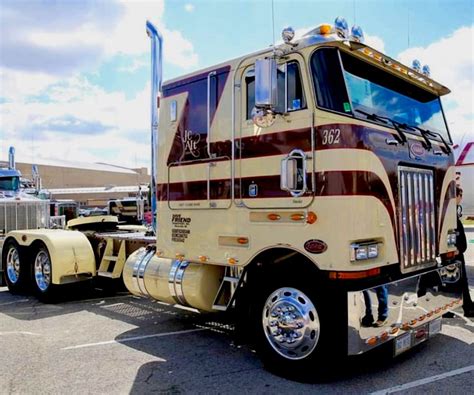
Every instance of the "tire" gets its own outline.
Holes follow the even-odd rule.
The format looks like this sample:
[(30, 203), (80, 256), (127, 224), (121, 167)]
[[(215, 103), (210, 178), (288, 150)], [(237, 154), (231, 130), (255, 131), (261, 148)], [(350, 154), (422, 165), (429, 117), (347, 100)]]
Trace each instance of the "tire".
[(57, 293), (57, 288), (58, 286), (52, 283), (52, 262), (47, 248), (42, 244), (35, 252), (33, 256), (31, 268), (33, 281), (32, 282), (34, 291), (39, 300), (46, 303), (52, 303), (56, 301)]
[(21, 250), (18, 244), (15, 240), (9, 240), (3, 245), (2, 261), (6, 283), (10, 292), (14, 294), (25, 293), (31, 288), (31, 278), (29, 266), (29, 259)]
[(329, 304), (323, 302), (332, 298), (317, 289), (318, 285), (316, 281), (311, 282), (303, 275), (299, 278), (292, 279), (288, 276), (280, 275), (267, 280), (267, 284), (261, 291), (256, 294), (257, 299), (252, 309), (251, 319), (253, 320), (255, 329), (254, 336), (256, 350), (266, 369), (278, 375), (295, 380), (307, 381), (310, 377), (319, 379), (331, 372), (328, 362), (336, 359), (341, 353), (339, 347), (333, 347), (336, 343), (343, 345), (345, 339), (339, 338), (344, 321), (343, 317), (335, 317), (330, 312)]

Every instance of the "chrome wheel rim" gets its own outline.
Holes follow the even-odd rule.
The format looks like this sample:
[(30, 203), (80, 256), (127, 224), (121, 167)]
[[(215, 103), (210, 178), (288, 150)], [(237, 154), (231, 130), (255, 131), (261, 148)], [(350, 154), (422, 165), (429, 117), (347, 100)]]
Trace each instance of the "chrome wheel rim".
[(50, 259), (46, 251), (40, 250), (36, 256), (34, 265), (35, 275), (35, 280), (38, 287), (42, 292), (46, 291), (50, 285), (51, 279), (51, 264)]
[(9, 281), (13, 284), (17, 284), (20, 274), (20, 260), (18, 250), (14, 247), (10, 247), (7, 254), (6, 263), (6, 268), (7, 274)]
[(262, 320), (265, 335), (269, 343), (276, 352), (285, 358), (293, 360), (302, 359), (310, 355), (318, 343), (320, 332), (320, 321), (315, 307), (311, 300), (302, 292), (294, 288), (280, 288), (273, 292), (267, 299), (264, 306)]

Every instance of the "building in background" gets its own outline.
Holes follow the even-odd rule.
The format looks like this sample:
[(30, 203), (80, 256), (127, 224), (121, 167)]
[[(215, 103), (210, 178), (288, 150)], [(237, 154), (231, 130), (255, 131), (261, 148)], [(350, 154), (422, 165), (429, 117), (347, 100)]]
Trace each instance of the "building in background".
[[(107, 205), (108, 200), (129, 197), (135, 197), (140, 189), (142, 193), (147, 193), (150, 180), (147, 168), (139, 168), (133, 169), (102, 163), (88, 163), (53, 160), (39, 160), (33, 164), (37, 166), (43, 188), (51, 191), (51, 199), (71, 199), (77, 201), (81, 207), (103, 207)], [(18, 161), (15, 166), (21, 173), (23, 178), (33, 179), (32, 163)]]

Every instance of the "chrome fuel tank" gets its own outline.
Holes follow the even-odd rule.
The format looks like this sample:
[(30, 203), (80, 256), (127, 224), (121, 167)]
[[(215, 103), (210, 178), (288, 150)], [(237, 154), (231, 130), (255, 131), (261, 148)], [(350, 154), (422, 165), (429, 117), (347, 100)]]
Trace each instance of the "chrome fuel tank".
[(123, 279), (128, 290), (135, 295), (148, 297), (168, 303), (184, 305), (205, 311), (213, 311), (212, 306), (224, 274), (223, 267), (170, 259), (156, 256), (154, 248), (141, 248), (135, 252), (127, 259), (123, 273)]

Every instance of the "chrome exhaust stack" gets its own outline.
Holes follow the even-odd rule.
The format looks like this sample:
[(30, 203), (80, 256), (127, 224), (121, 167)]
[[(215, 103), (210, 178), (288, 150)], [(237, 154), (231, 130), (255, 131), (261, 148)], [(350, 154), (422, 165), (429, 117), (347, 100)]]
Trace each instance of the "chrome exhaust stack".
[(156, 191), (157, 185), (157, 172), (156, 153), (158, 141), (158, 130), (159, 116), (158, 112), (159, 102), (159, 95), (161, 91), (162, 83), (162, 49), (163, 39), (161, 34), (155, 26), (150, 21), (146, 21), (146, 31), (151, 40), (151, 126), (151, 199), (152, 223), (153, 231), (157, 234), (157, 223), (156, 219), (157, 213)]
[(9, 149), (9, 153), (8, 168), (12, 170), (16, 169), (15, 168), (15, 149), (12, 145)]

